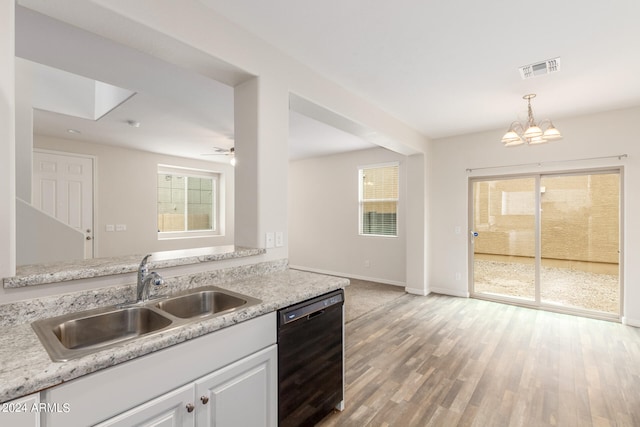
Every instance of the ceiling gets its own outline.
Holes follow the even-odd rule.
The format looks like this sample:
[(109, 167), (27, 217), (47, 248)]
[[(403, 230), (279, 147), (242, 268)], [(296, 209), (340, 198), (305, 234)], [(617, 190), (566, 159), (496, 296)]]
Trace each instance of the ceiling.
[[(326, 0), (322, 2), (233, 0), (200, 0), (212, 9), (337, 83), (367, 99), (432, 139), (505, 127), (526, 115), (525, 93), (538, 93), (532, 105), (537, 118), (552, 118), (561, 129), (561, 118), (640, 105), (640, 24), (640, 1), (620, 0), (613, 2), (583, 2), (574, 7), (569, 1), (541, 0), (535, 3), (503, 0), (476, 2), (421, 0), (391, 2), (380, 0)], [(18, 7), (16, 55), (135, 91), (134, 96), (96, 122), (43, 111), (36, 111), (36, 132), (128, 146), (171, 154), (214, 160), (201, 154), (214, 152), (214, 147), (229, 148), (233, 143), (233, 89), (221, 83)], [(293, 111), (290, 118), (291, 159), (372, 147), (361, 138), (323, 124)], [(561, 72), (523, 80), (517, 67), (560, 56)], [(81, 135), (69, 135), (65, 129), (84, 127)], [(126, 126), (127, 119), (141, 122), (139, 129)], [(124, 56), (128, 67), (112, 66)]]
[[(526, 104), (521, 97), (528, 93), (538, 93), (532, 105), (536, 114), (554, 119), (640, 105), (640, 2), (636, 0), (597, 1), (539, 0), (534, 2), (518, 0), (463, 1), (459, 0), (328, 0), (313, 2), (294, 0), (200, 0), (215, 11), (341, 85), (357, 93), (429, 137), (437, 138), (492, 129), (506, 128), (510, 122), (526, 116)], [(518, 67), (557, 57), (561, 57), (561, 72), (522, 81)]]
[[(44, 81), (32, 87), (64, 87), (66, 99), (84, 99), (93, 95), (80, 93), (81, 85), (76, 83), (76, 94), (60, 82), (59, 69), (71, 74), (67, 79), (73, 82), (80, 76), (131, 90), (135, 94), (96, 120), (68, 113), (68, 109), (51, 107), (53, 101), (49, 101), (46, 109), (34, 104), (34, 133), (53, 137), (105, 144), (209, 161), (229, 162), (229, 156), (218, 154), (218, 148), (227, 149), (233, 147), (233, 88), (196, 72), (181, 68), (152, 56), (50, 18), (22, 7), (17, 7), (16, 20), (16, 49), (18, 76), (35, 76)], [(340, 152), (371, 148), (372, 144), (357, 136), (292, 111), (290, 117), (290, 159), (296, 159), (333, 154)], [(131, 126), (129, 122), (139, 123), (138, 127)], [(83, 106), (79, 104), (76, 109), (81, 110)]]

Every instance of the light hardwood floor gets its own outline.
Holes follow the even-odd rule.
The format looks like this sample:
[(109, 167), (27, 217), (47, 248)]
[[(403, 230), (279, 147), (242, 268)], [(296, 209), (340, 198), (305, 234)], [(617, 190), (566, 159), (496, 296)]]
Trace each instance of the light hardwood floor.
[(387, 305), (349, 323), (346, 328), (346, 410), (328, 416), (319, 425), (323, 427), (338, 426), (613, 426), (640, 426), (640, 330), (616, 323), (565, 315), (479, 300), (435, 295), (424, 297), (405, 295)]

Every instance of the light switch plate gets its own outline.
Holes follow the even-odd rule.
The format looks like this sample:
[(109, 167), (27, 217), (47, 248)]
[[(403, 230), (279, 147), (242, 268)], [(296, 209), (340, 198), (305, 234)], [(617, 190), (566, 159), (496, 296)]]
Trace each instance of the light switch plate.
[(267, 232), (265, 235), (265, 246), (267, 249), (270, 248), (274, 248), (275, 242), (274, 243), (275, 239), (274, 232)]

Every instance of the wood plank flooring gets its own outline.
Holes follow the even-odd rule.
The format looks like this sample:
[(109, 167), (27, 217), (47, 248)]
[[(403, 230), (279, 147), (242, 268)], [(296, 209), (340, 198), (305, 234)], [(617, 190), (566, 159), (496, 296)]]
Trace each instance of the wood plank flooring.
[(640, 426), (640, 330), (616, 323), (565, 315), (479, 300), (433, 295), (425, 297), (405, 295), (387, 305), (349, 323), (346, 327), (346, 408), (325, 418), (318, 426), (575, 426)]

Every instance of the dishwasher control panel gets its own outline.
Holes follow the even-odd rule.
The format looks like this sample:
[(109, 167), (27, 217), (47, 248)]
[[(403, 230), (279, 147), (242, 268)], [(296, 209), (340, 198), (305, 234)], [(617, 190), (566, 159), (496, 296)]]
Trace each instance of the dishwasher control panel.
[(292, 322), (300, 318), (306, 317), (334, 305), (344, 303), (344, 296), (341, 290), (323, 296), (314, 298), (310, 300), (285, 308), (279, 312), (280, 316), (279, 317), (280, 324), (284, 324)]

